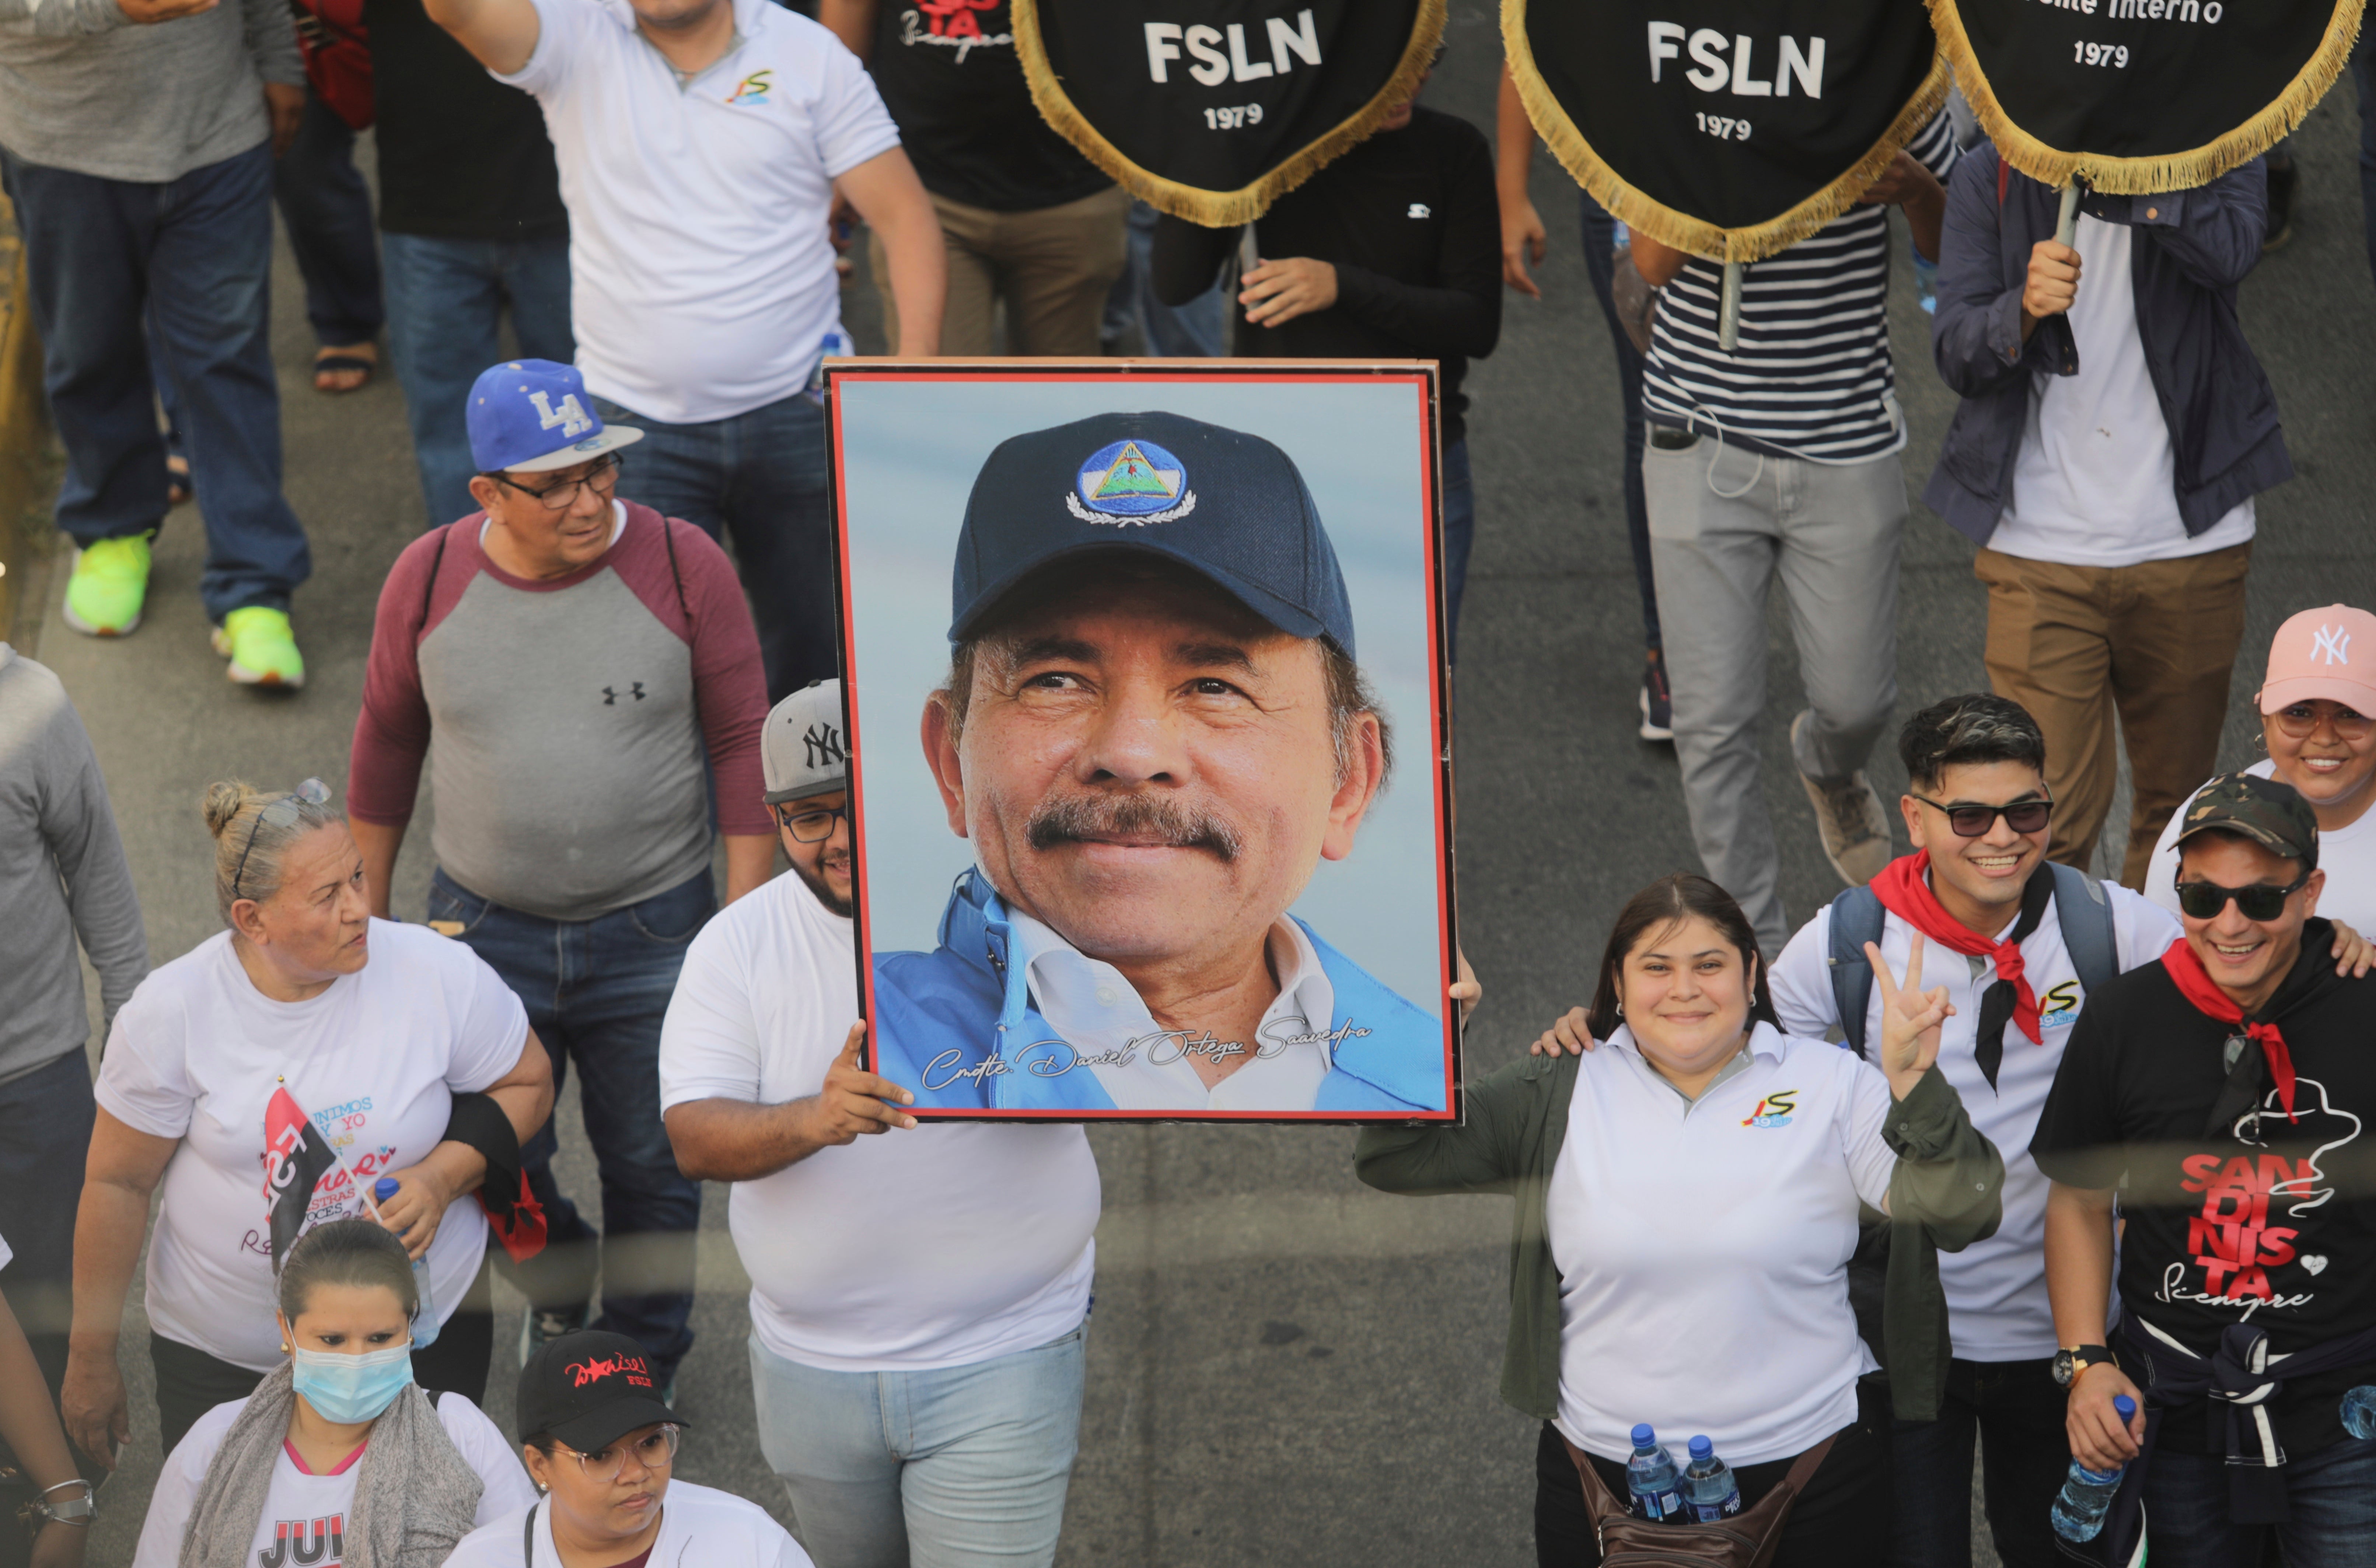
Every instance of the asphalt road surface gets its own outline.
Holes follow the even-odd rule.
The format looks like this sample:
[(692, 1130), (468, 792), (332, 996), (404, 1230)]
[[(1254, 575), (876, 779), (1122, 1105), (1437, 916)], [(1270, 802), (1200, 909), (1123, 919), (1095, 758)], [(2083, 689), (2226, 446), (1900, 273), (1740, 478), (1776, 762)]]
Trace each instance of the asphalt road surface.
[[(1209, 1567), (1293, 1561), (1304, 1567), (1530, 1563), (1533, 1426), (1494, 1395), (1506, 1313), (1506, 1201), (1384, 1198), (1353, 1181), (1347, 1129), (1161, 1127), (1092, 1131), (1105, 1196), (1086, 1408), (1060, 1562)], [(1574, 185), (1538, 154), (1533, 189), (1554, 238), (1540, 303), (1511, 297), (1500, 351), (1472, 372), (1470, 428), (1479, 525), (1464, 626), (1458, 736), (1460, 911), (1465, 945), (1488, 990), (1467, 1042), (1472, 1075), (1508, 1061), (1555, 1011), (1583, 998), (1610, 918), (1630, 892), (1659, 874), (1696, 867), (1670, 750), (1635, 738), (1641, 632), (1622, 517), (1620, 419), (1610, 350), (1580, 264)], [(148, 620), (132, 639), (99, 644), (48, 623), (18, 639), (60, 672), (91, 730), (129, 849), (157, 961), (183, 953), (217, 928), (197, 802), (208, 780), (232, 775), (283, 788), (312, 773), (342, 784), (377, 588), (396, 553), (424, 527), (398, 387), (386, 374), (349, 398), (315, 395), (296, 277), (284, 254), (275, 298), (290, 496), (311, 531), (316, 566), (295, 608), (312, 683), (296, 696), (265, 696), (225, 682), (195, 594), (202, 541), (196, 514), (177, 512), (160, 539)], [(2239, 766), (2256, 754), (2246, 707), (2270, 632), (2297, 608), (2376, 600), (2376, 555), (2364, 499), (2376, 490), (2376, 333), (2355, 175), (2357, 121), (2347, 89), (2323, 105), (2297, 139), (2303, 177), (2299, 234), (2243, 287), (2243, 318), (2275, 385), (2299, 478), (2262, 500), (2246, 636), (2222, 760)], [(689, 1431), (678, 1473), (783, 1507), (754, 1442), (742, 1280), (718, 1188), (707, 1194), (697, 1347), (681, 1382)], [(1970, 547), (1917, 504), (1907, 537), (1900, 609), (1900, 711), (1980, 685), (1984, 592), (1970, 575)], [(1783, 891), (1795, 921), (1835, 892), (1782, 741), (1802, 700), (1786, 633), (1776, 632), (1768, 694), (1767, 793), (1783, 847)], [(1893, 302), (1910, 491), (1919, 491), (1954, 401), (1929, 367), (1928, 331), (1901, 255)], [(138, 1433), (103, 1497), (90, 1562), (125, 1562), (159, 1460), (145, 1354), (126, 1354)], [(1455, 0), (1449, 53), (1428, 101), (1490, 128), (1500, 42), (1487, 6)], [(573, 1093), (564, 1107), (564, 1184), (584, 1202), (596, 1188)], [(508, 1431), (517, 1299), (505, 1293), (490, 1406)], [(398, 870), (397, 911), (419, 919), (429, 867), (418, 832)], [(1892, 759), (1872, 768), (1886, 795), (1904, 782)], [(1673, 1191), (1675, 1223), (1691, 1225), (1693, 1194)]]

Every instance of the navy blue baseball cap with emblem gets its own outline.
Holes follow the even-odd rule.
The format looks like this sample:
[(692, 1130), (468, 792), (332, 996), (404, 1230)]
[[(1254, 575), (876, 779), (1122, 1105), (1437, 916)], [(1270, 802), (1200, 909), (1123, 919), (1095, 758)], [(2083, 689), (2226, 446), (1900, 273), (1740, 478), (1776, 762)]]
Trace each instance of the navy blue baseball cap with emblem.
[(481, 473), (547, 471), (575, 466), (642, 439), (642, 430), (603, 423), (575, 366), (529, 358), (497, 364), (480, 374), (470, 392), (466, 422), (475, 466)]
[(1107, 413), (1010, 438), (993, 449), (973, 483), (959, 536), (953, 576), (951, 642), (966, 640), (1000, 600), (1031, 573), (1056, 561), (1094, 552), (1123, 550), (1175, 561), (1198, 572), (1275, 627), (1296, 637), (1328, 637), (1349, 658), (1355, 655), (1353, 620), (1342, 571), (1312, 495), (1294, 462), (1277, 445), (1262, 437), (1166, 412)]

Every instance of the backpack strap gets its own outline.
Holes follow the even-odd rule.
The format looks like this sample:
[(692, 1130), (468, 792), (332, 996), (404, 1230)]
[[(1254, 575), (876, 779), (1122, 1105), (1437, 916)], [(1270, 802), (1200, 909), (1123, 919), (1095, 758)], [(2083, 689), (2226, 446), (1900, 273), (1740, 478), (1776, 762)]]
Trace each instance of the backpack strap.
[(425, 582), (420, 624), (425, 636), (433, 604), (434, 592), (446, 547), (455, 523), (450, 521), (437, 529), (437, 541)]
[(524, 1520), (522, 1544), (522, 1568), (533, 1568), (535, 1558), (533, 1544), (533, 1532), (537, 1511), (537, 1504), (532, 1504)]
[(1866, 1057), (1865, 1036), (1873, 974), (1863, 945), (1881, 941), (1886, 913), (1877, 896), (1866, 885), (1844, 891), (1832, 901), (1827, 957), (1832, 987), (1845, 1045), (1861, 1058)]
[(2049, 862), (2054, 881), (2057, 913), (2064, 945), (2084, 990), (2090, 994), (2120, 974), (2114, 918), (2105, 888), (2097, 880), (2082, 870), (2057, 862)]

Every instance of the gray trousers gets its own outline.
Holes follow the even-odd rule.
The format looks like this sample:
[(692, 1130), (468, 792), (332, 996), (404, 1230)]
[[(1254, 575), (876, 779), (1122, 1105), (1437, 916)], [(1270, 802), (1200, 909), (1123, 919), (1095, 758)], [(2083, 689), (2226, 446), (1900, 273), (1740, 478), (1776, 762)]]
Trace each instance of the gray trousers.
[(1643, 466), (1654, 578), (1672, 693), (1674, 737), (1694, 840), (1707, 873), (1740, 903), (1770, 964), (1790, 933), (1777, 891), (1778, 857), (1760, 778), (1760, 725), (1765, 704), (1767, 637), (1764, 611), (1773, 577), (1782, 577), (1812, 719), (1803, 728), (1795, 764), (1817, 778), (1839, 778), (1861, 768), (1895, 704), (1895, 624), (1901, 529), (1908, 513), (1902, 468), (1896, 454), (1843, 466), (1760, 455), (1703, 436), (1681, 450), (1648, 445)]

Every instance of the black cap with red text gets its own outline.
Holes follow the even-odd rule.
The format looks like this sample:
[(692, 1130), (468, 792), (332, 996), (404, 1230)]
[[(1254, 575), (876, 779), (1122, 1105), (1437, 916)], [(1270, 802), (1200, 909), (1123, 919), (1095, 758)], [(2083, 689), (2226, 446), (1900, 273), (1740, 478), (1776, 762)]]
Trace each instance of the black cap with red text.
[(563, 1336), (536, 1349), (520, 1372), (517, 1400), (517, 1427), (523, 1440), (546, 1433), (581, 1453), (600, 1450), (631, 1431), (659, 1423), (686, 1424), (664, 1403), (647, 1353), (636, 1340), (615, 1333), (587, 1329)]

